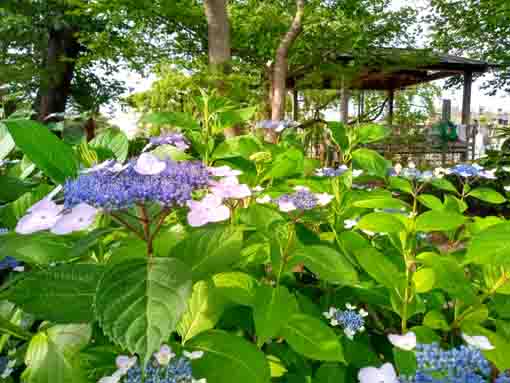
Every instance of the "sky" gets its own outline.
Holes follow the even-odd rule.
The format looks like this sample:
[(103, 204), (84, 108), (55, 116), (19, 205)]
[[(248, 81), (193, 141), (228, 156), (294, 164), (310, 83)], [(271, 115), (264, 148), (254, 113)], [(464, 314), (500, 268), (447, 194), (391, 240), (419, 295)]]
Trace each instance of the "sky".
[[(487, 111), (492, 112), (496, 112), (500, 109), (510, 112), (510, 95), (503, 92), (499, 92), (494, 96), (487, 95), (480, 87), (485, 79), (490, 78), (490, 73), (476, 80), (473, 85), (472, 94), (472, 104), (471, 108), (472, 112), (478, 111), (481, 105)], [(115, 124), (131, 135), (136, 131), (137, 120), (141, 117), (131, 110), (122, 110), (120, 105), (113, 105), (113, 109), (107, 110), (112, 113), (111, 122)], [(149, 89), (156, 77), (152, 76), (144, 78), (137, 74), (126, 71), (119, 73), (119, 78), (126, 79), (127, 85), (131, 92), (141, 92)], [(392, 8), (398, 9), (403, 6), (408, 6), (410, 1), (420, 9), (420, 14), (425, 15), (428, 11), (428, 0), (392, 0)], [(453, 89), (449, 90), (443, 90), (442, 99), (451, 99), (453, 108), (461, 108), (462, 102), (462, 89)], [(435, 83), (441, 86), (444, 82), (440, 80)], [(426, 45), (426, 40), (424, 40), (422, 45)], [(438, 106), (442, 103), (438, 100)]]

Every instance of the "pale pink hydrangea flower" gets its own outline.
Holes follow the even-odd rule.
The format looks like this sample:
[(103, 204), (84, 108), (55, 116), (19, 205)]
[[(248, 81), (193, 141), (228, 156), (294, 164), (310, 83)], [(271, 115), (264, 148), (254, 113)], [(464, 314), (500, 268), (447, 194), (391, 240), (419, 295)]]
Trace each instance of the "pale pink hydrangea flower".
[(99, 212), (99, 210), (85, 203), (81, 203), (76, 206), (69, 211), (71, 212), (61, 215), (55, 224), (51, 229), (52, 233), (60, 235), (68, 234), (75, 231), (79, 231), (84, 230), (90, 226), (94, 221), (96, 217)]
[(134, 167), (136, 172), (142, 175), (156, 175), (162, 173), (166, 168), (166, 162), (159, 159), (155, 156), (149, 153), (142, 153), (139, 157)]
[(211, 222), (218, 222), (226, 220), (230, 217), (230, 211), (228, 207), (223, 204), (223, 200), (221, 197), (214, 194), (208, 194), (200, 201), (188, 201), (188, 205), (190, 209), (187, 216), (189, 224), (194, 227), (199, 227)]
[(20, 234), (31, 234), (39, 231), (51, 229), (59, 219), (59, 215), (63, 209), (63, 205), (58, 205), (54, 202), (48, 196), (43, 199), (34, 205), (28, 210), (28, 214), (21, 218), (18, 222), (15, 231)]
[(251, 196), (251, 191), (247, 184), (240, 184), (236, 176), (228, 176), (218, 181), (214, 181), (211, 185), (210, 189), (212, 193), (222, 198), (226, 199), (231, 198), (236, 199), (240, 199), (245, 198)]
[(219, 177), (233, 177), (238, 176), (243, 173), (239, 170), (235, 170), (225, 165), (226, 166), (212, 167), (208, 167), (209, 172), (214, 176)]

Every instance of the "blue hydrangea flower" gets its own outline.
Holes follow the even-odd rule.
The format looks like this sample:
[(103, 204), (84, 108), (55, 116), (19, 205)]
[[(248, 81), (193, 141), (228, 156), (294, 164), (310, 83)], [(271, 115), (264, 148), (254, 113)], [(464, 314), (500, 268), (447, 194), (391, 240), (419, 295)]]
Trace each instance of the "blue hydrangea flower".
[(411, 377), (400, 377), (401, 383), (486, 383), (491, 374), (491, 368), (490, 364), (479, 349), (463, 345), (454, 349), (446, 350), (441, 349), (437, 343), (431, 344), (418, 344), (416, 347), (417, 371), (415, 376)]
[[(166, 167), (157, 174), (140, 174), (132, 165), (116, 173), (106, 169), (100, 169), (96, 171), (80, 175), (77, 179), (69, 180), (65, 183), (64, 194), (65, 207), (70, 208), (82, 203), (107, 210), (128, 208), (136, 203), (157, 202), (166, 206), (178, 205), (183, 206), (191, 197), (194, 190), (205, 188), (210, 183), (210, 174), (206, 167), (200, 162), (185, 161), (177, 162), (165, 160)], [(133, 166), (135, 161), (130, 161)]]
[(365, 317), (369, 314), (363, 309), (356, 310), (358, 309), (354, 306), (346, 303), (346, 310), (340, 310), (334, 307), (330, 307), (329, 311), (322, 314), (330, 321), (331, 326), (340, 326), (343, 328), (344, 332), (348, 338), (352, 340), (355, 334), (365, 331)]
[(298, 210), (310, 210), (318, 206), (326, 206), (333, 198), (333, 196), (327, 193), (312, 193), (308, 188), (301, 186), (295, 187), (296, 192), (289, 194), (285, 194), (275, 199), (274, 201), (279, 207), (280, 211), (287, 212)]
[(155, 137), (150, 137), (149, 142), (149, 146), (171, 145), (183, 151), (189, 148), (189, 143), (182, 133), (171, 132), (173, 133), (169, 133)]
[(510, 383), (510, 372), (502, 372), (495, 381), (495, 383)]
[(337, 177), (343, 174), (350, 169), (345, 165), (341, 165), (340, 167), (334, 168), (327, 167), (321, 168), (315, 170), (315, 175), (319, 177)]

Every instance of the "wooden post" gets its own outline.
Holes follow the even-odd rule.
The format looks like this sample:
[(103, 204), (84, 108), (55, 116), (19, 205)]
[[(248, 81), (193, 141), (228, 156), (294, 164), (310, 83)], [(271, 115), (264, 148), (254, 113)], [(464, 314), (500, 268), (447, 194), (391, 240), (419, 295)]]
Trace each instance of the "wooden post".
[(447, 122), (447, 121), (451, 121), (451, 100), (447, 99), (444, 99), (442, 105), (442, 121)]
[(468, 126), (469, 126), (471, 121), (471, 98), (472, 86), (473, 76), (472, 72), (466, 71), (464, 74), (463, 98), (462, 111), (462, 124)]
[(341, 122), (342, 122), (346, 124), (348, 123), (349, 115), (349, 108), (350, 90), (345, 86), (342, 87), (341, 98), (340, 112)]
[(299, 117), (299, 102), (298, 98), (299, 94), (297, 89), (293, 89), (292, 94), (293, 98), (292, 115), (292, 120), (294, 121), (298, 121)]
[(387, 119), (388, 125), (391, 127), (393, 124), (394, 110), (394, 99), (395, 91), (394, 89), (390, 89), (388, 92), (388, 112)]

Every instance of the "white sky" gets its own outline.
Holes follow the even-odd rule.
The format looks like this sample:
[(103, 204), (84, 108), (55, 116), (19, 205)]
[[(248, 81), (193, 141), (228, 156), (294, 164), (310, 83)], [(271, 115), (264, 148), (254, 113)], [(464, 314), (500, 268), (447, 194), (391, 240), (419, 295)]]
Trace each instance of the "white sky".
[[(480, 88), (484, 78), (488, 78), (489, 74), (473, 83), (471, 112), (477, 112), (481, 105), (486, 111), (495, 112), (499, 109), (510, 112), (510, 95), (501, 91), (495, 96), (488, 96)], [(125, 111), (120, 109), (120, 106), (115, 105), (113, 115), (112, 122), (120, 127), (129, 134), (135, 133), (137, 122), (140, 116), (129, 110)], [(118, 77), (127, 78), (127, 85), (131, 92), (141, 92), (149, 89), (156, 77), (143, 78), (136, 73), (124, 72), (120, 72)], [(429, 0), (393, 0), (392, 7), (396, 9), (407, 5), (411, 2), (420, 9), (421, 14), (427, 13)], [(461, 108), (462, 102), (462, 89), (457, 90), (444, 90), (442, 97), (447, 98), (452, 100), (452, 107)], [(442, 85), (442, 81), (438, 81), (437, 84)]]

